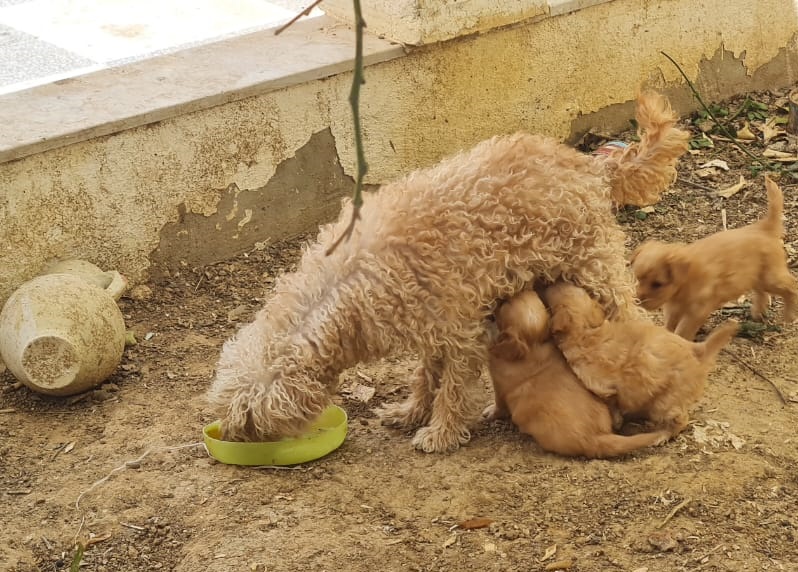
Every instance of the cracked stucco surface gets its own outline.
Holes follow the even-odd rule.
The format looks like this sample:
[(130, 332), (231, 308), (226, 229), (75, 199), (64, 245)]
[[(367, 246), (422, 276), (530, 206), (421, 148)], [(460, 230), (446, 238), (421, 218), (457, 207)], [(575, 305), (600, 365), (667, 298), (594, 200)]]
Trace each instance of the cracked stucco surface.
[[(659, 54), (662, 49), (681, 63), (686, 73), (698, 82), (702, 62), (731, 55), (745, 68), (745, 76), (718, 90), (707, 87), (710, 100), (750, 89), (758, 68), (783, 66), (781, 86), (796, 81), (798, 19), (794, 2), (777, 0), (711, 2), (614, 0), (575, 13), (415, 50), (405, 57), (368, 67), (361, 97), (370, 183), (380, 183), (493, 135), (523, 129), (566, 139), (575, 119), (633, 99), (640, 84), (683, 91), (677, 71)], [(0, 165), (0, 301), (53, 258), (77, 256), (109, 269), (118, 269), (135, 281), (145, 278), (165, 225), (178, 221), (179, 210), (247, 225), (247, 210), (216, 212), (221, 195), (233, 184), (240, 192), (264, 189), (278, 167), (321, 130), (330, 129), (344, 173), (354, 173), (354, 153), (348, 97), (351, 74), (345, 73), (53, 150)], [(293, 204), (275, 205), (270, 214), (278, 221), (308, 198), (302, 188), (295, 189)], [(277, 240), (264, 226), (264, 237)]]

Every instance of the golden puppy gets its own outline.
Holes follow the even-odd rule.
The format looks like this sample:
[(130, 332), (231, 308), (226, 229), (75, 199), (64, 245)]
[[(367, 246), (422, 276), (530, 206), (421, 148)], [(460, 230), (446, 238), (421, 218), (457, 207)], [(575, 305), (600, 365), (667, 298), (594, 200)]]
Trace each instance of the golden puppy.
[(631, 264), (638, 281), (638, 297), (645, 308), (651, 310), (663, 307), (667, 328), (688, 340), (693, 340), (698, 330), (712, 312), (727, 302), (753, 290), (752, 318), (760, 320), (769, 302), (769, 294), (780, 295), (785, 301), (785, 321), (792, 321), (795, 317), (798, 289), (795, 278), (789, 272), (782, 240), (784, 230), (782, 221), (783, 201), (781, 190), (773, 181), (766, 177), (765, 181), (768, 197), (768, 213), (763, 219), (742, 228), (716, 233), (690, 244), (670, 244), (654, 241), (643, 243), (632, 255)]
[(564, 283), (558, 283), (544, 291), (544, 298), (552, 312), (551, 333), (575, 374), (588, 389), (600, 397), (613, 400), (622, 415), (647, 418), (674, 436), (685, 428), (689, 420), (688, 409), (702, 397), (708, 372), (714, 366), (717, 355), (739, 329), (736, 321), (730, 320), (716, 328), (703, 343), (690, 342), (649, 321), (641, 320), (609, 322), (598, 304), (582, 288)]
[(666, 441), (670, 434), (664, 431), (627, 436), (613, 434), (613, 422), (609, 407), (580, 383), (549, 336), (548, 312), (536, 293), (523, 290), (498, 309), (496, 318), (499, 335), (490, 350), (489, 368), (495, 390), (495, 403), (484, 411), (487, 417), (496, 418), (510, 415), (514, 424), (523, 432), (533, 437), (544, 450), (568, 456), (584, 456), (590, 458), (605, 458), (619, 456), (640, 448)]

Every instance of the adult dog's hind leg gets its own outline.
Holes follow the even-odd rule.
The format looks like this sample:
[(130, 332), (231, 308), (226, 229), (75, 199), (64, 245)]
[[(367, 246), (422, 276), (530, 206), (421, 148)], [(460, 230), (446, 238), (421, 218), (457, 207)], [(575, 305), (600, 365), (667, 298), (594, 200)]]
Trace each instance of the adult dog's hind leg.
[(422, 363), (415, 371), (411, 386), (411, 395), (403, 402), (384, 405), (378, 412), (382, 424), (403, 429), (415, 428), (428, 423), (432, 413), (433, 403), (441, 374), (442, 360), (434, 358), (422, 358)]
[(477, 345), (470, 347), (468, 343), (454, 345), (457, 350), (449, 350), (445, 354), (440, 381), (440, 387), (436, 393), (432, 407), (432, 414), (428, 424), (417, 431), (412, 441), (415, 447), (426, 452), (444, 452), (456, 449), (470, 440), (469, 425), (479, 417), (479, 391), (482, 387), (480, 380), (481, 367), (484, 361), (483, 348)]

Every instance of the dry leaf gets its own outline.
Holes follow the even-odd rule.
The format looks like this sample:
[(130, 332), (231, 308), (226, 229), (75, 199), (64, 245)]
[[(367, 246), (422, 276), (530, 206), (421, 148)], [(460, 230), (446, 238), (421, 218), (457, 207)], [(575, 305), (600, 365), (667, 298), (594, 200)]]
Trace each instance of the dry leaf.
[(702, 168), (708, 168), (712, 167), (719, 168), (725, 171), (729, 171), (729, 167), (726, 161), (718, 159), (714, 159), (705, 163), (699, 166)]
[(544, 556), (538, 561), (543, 562), (553, 557), (557, 551), (557, 545), (555, 544), (546, 549)]
[(375, 395), (375, 388), (361, 384), (353, 381), (349, 386), (342, 390), (341, 393), (355, 400), (366, 403)]
[(745, 187), (748, 183), (741, 174), (739, 183), (730, 187), (715, 192), (715, 195), (725, 198), (729, 198), (738, 192)]
[(701, 179), (707, 179), (715, 176), (717, 173), (716, 169), (712, 168), (704, 168), (702, 169), (698, 169), (693, 173)]
[(789, 153), (769, 148), (762, 153), (762, 157), (771, 158), (795, 158), (795, 156)]
[(755, 134), (750, 130), (748, 123), (744, 123), (744, 127), (737, 131), (737, 139), (747, 141), (756, 140), (757, 138)]
[(459, 528), (467, 530), (484, 528), (488, 526), (495, 521), (491, 519), (486, 517), (478, 517), (466, 520), (458, 524)]
[(454, 533), (443, 543), (443, 547), (446, 548), (450, 547), (456, 543), (458, 539), (458, 534)]
[(86, 547), (103, 542), (111, 538), (111, 533), (105, 533), (107, 534), (97, 536), (93, 536), (85, 542)]
[(771, 139), (776, 136), (784, 133), (784, 130), (780, 129), (776, 126), (775, 117), (771, 117), (762, 127), (762, 131), (764, 142), (767, 143)]
[(560, 560), (551, 563), (545, 566), (544, 570), (548, 571), (567, 570), (573, 567), (573, 560)]
[(64, 447), (63, 452), (64, 453), (68, 453), (74, 449), (76, 443), (74, 442), (70, 442)]
[(651, 214), (655, 212), (655, 207), (653, 206), (647, 206), (639, 209), (642, 212), (647, 214)]

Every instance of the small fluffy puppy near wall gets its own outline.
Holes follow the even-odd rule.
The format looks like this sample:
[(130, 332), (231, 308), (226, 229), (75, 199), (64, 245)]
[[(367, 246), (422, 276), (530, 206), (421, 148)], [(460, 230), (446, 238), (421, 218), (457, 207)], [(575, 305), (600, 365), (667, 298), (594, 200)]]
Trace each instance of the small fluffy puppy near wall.
[(581, 384), (550, 337), (548, 312), (537, 294), (531, 291), (523, 291), (500, 306), (496, 313), (498, 336), (490, 349), (489, 369), (495, 391), (495, 402), (484, 411), (487, 419), (511, 417), (512, 421), (522, 432), (532, 436), (542, 449), (565, 456), (582, 456), (590, 458), (606, 458), (620, 456), (641, 448), (661, 443), (670, 438), (670, 433), (664, 430), (628, 436), (613, 434), (613, 419), (608, 405)]
[(552, 313), (551, 328), (554, 339), (576, 375), (588, 389), (618, 408), (623, 417), (647, 418), (674, 437), (685, 428), (689, 420), (688, 409), (702, 397), (707, 377), (720, 351), (734, 336), (738, 329), (737, 321), (729, 320), (712, 331), (703, 343), (694, 343), (686, 340), (660, 326), (644, 320), (621, 323), (607, 321), (600, 305), (593, 300), (583, 288), (559, 282), (545, 290), (543, 296)]
[(642, 140), (607, 157), (587, 156), (550, 138), (522, 133), (489, 139), (432, 167), (417, 171), (367, 196), (352, 235), (327, 257), (326, 252), (349, 225), (353, 206), (347, 201), (337, 222), (322, 227), (316, 241), (307, 247), (296, 271), (281, 276), (263, 310), (224, 345), (207, 398), (220, 416), (223, 439), (241, 441), (265, 440), (298, 435), (330, 402), (342, 371), (358, 363), (413, 350), (421, 357), (408, 400), (386, 407), (380, 412), (383, 423), (405, 429), (419, 427), (412, 444), (425, 452), (452, 451), (470, 439), (469, 425), (480, 417), (480, 373), (487, 361), (485, 326), (498, 300), (508, 298), (532, 281), (562, 278), (588, 289), (614, 318), (637, 318), (633, 277), (627, 269), (624, 236), (612, 211), (613, 204), (649, 204), (656, 201), (675, 176), (674, 163), (686, 151), (688, 134), (675, 127), (677, 119), (664, 97), (649, 92), (638, 99), (637, 114)]
[(738, 229), (719, 232), (689, 244), (649, 241), (636, 248), (631, 259), (631, 265), (638, 281), (637, 293), (643, 307), (652, 310), (663, 307), (666, 328), (691, 341), (712, 312), (723, 304), (753, 290), (751, 315), (756, 320), (761, 320), (769, 302), (769, 293), (781, 296), (785, 301), (784, 321), (794, 321), (798, 296), (798, 287), (788, 268), (782, 238), (784, 231), (782, 216), (783, 210), (783, 195), (776, 183), (765, 177), (768, 200), (767, 216), (752, 224)]

